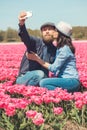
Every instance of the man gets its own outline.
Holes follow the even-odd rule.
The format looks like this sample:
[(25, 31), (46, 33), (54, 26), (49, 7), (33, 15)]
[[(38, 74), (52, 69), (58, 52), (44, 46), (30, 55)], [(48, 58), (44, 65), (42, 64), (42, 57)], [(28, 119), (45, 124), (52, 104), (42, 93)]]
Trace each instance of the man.
[[(40, 58), (50, 63), (53, 63), (56, 52), (56, 48), (52, 43), (54, 39), (53, 37), (53, 33), (56, 31), (56, 27), (55, 27), (54, 23), (50, 23), (50, 22), (43, 24), (40, 29), (41, 30), (42, 38), (38, 38), (33, 36), (30, 36), (25, 26), (26, 17), (27, 13), (25, 12), (21, 12), (19, 15), (19, 35), (21, 39), (24, 43), (27, 49), (28, 53), (30, 53), (32, 51), (36, 53), (40, 56)], [(26, 54), (26, 52), (25, 52), (23, 57), (21, 63), (18, 76), (16, 82), (18, 84), (23, 84), (27, 86), (30, 85), (38, 86), (40, 80), (45, 77), (48, 77), (49, 71), (47, 70), (38, 63), (34, 61), (27, 59)]]

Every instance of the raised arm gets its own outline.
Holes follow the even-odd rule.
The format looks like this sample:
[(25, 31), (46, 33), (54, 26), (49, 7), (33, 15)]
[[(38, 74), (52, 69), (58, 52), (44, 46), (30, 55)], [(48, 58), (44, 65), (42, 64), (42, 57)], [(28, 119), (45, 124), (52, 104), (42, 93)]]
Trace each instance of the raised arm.
[(25, 24), (25, 20), (26, 22), (27, 16), (26, 18), (27, 14), (26, 11), (24, 11), (20, 13), (18, 17), (19, 21), (19, 32), (18, 33), (22, 41), (25, 45), (27, 49), (28, 52), (36, 50), (35, 49), (36, 40), (37, 38), (32, 37), (34, 36), (30, 36), (27, 30)]
[(22, 13), (21, 11), (18, 17), (19, 21), (19, 25), (23, 26), (25, 23), (27, 14), (26, 11), (23, 11)]

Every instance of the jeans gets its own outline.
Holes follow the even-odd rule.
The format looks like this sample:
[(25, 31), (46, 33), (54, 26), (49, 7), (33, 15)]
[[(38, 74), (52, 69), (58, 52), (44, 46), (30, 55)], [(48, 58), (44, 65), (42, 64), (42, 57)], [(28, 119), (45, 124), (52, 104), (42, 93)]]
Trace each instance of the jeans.
[(23, 75), (19, 76), (16, 80), (16, 84), (22, 84), (26, 86), (30, 85), (37, 86), (38, 86), (41, 79), (45, 77), (43, 76), (45, 76), (43, 71), (39, 70), (35, 70), (33, 71), (29, 71), (27, 72)]
[(80, 83), (79, 80), (72, 78), (58, 78), (54, 77), (56, 78), (46, 78), (41, 80), (40, 83), (40, 87), (44, 87), (50, 90), (53, 90), (57, 87), (59, 87), (63, 89), (67, 89), (68, 92), (73, 92), (78, 91), (80, 87)]

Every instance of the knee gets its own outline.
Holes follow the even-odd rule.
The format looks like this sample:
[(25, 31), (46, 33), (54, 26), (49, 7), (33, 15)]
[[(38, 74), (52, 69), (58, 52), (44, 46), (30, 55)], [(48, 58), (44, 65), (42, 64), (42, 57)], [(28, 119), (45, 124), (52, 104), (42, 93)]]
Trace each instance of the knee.
[(45, 77), (45, 75), (43, 71), (39, 70), (38, 69), (37, 74), (41, 79)]
[(16, 81), (14, 82), (17, 84), (22, 84), (22, 79), (21, 81), (20, 77), (17, 77)]
[(42, 79), (41, 81), (40, 79), (39, 85), (40, 87), (44, 87), (45, 85), (44, 79)]

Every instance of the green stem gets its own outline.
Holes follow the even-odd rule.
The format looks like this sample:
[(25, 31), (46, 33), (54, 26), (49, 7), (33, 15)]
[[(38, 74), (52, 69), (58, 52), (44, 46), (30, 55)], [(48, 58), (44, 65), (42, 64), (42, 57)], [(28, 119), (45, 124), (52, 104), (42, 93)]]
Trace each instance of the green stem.
[(82, 109), (82, 125), (84, 128), (85, 124), (84, 114), (86, 106), (84, 105)]

